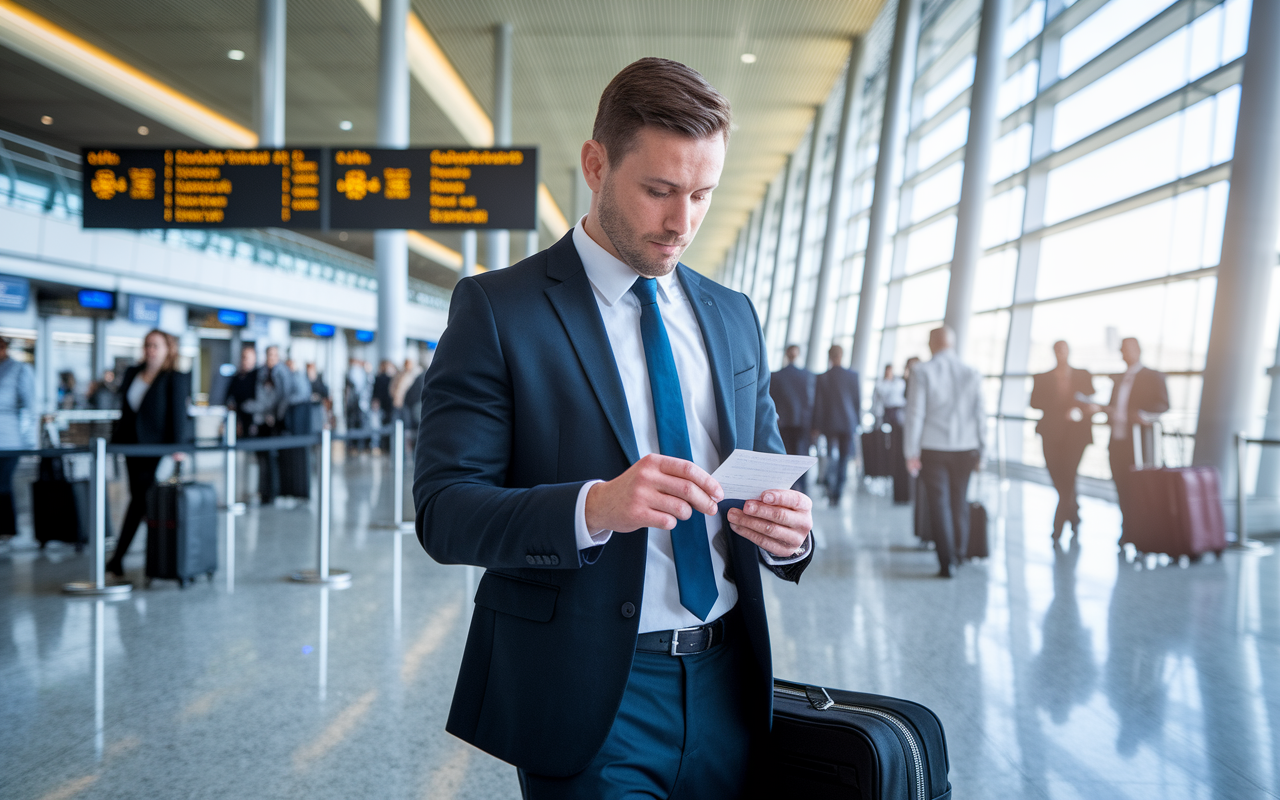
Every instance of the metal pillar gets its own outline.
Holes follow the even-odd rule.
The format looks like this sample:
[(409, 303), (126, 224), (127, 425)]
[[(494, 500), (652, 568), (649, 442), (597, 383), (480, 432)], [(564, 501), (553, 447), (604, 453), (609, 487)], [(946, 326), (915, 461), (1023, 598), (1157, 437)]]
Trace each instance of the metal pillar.
[[(1260, 497), (1275, 498), (1280, 495), (1280, 447), (1263, 447), (1260, 454), (1259, 466), (1255, 486), (1255, 494)], [(1280, 340), (1277, 340), (1276, 363), (1266, 371), (1271, 383), (1267, 412), (1262, 438), (1274, 440), (1280, 439)]]
[(95, 317), (92, 322), (93, 344), (91, 363), (91, 380), (100, 380), (104, 372), (108, 367), (107, 360), (107, 336), (106, 332), (107, 320), (101, 317)]
[(1273, 45), (1280, 40), (1280, 4), (1266, 0), (1254, 1), (1244, 64), (1232, 169), (1213, 315), (1206, 358), (1193, 464), (1216, 466), (1227, 486), (1237, 485), (1232, 447), (1235, 433), (1251, 429), (1251, 410), (1272, 272), (1276, 259), (1277, 217), (1280, 213), (1280, 50)]
[(94, 453), (92, 479), (93, 483), (93, 525), (91, 546), (93, 550), (93, 571), (92, 580), (88, 582), (72, 582), (63, 585), (64, 593), (80, 596), (126, 596), (132, 591), (133, 585), (126, 580), (107, 584), (105, 573), (106, 503), (106, 438), (98, 437), (93, 440)]
[(259, 0), (260, 61), (259, 66), (259, 147), (280, 148), (285, 147), (285, 91), (286, 69), (286, 0)]
[(860, 36), (852, 39), (836, 143), (835, 159), (829, 197), (826, 227), (822, 255), (815, 289), (813, 310), (806, 357), (808, 370), (816, 372), (822, 371), (826, 360), (824, 353), (820, 353), (826, 335), (827, 317), (835, 298), (830, 297), (836, 265), (840, 258), (844, 242), (845, 208), (849, 187), (845, 174), (856, 139), (854, 119), (858, 90), (862, 82), (861, 65), (864, 39)]
[(331, 431), (324, 428), (321, 432), (320, 475), (318, 491), (319, 513), (317, 564), (317, 570), (301, 570), (290, 575), (293, 581), (305, 583), (318, 583), (336, 587), (344, 587), (350, 584), (351, 576), (349, 571), (330, 568), (331, 489), (332, 455)]
[[(493, 113), (494, 147), (510, 147), (512, 143), (512, 24), (501, 23), (494, 26), (494, 106)], [(490, 269), (501, 269), (510, 265), (510, 232), (506, 230), (487, 230), (486, 235), (487, 264)]]
[(226, 578), (228, 592), (234, 592), (235, 563), (236, 551), (235, 544), (236, 516), (245, 513), (245, 505), (236, 501), (237, 485), (237, 459), (238, 453), (235, 448), (237, 439), (236, 426), (236, 413), (229, 409), (226, 414), (224, 425), (225, 429), (225, 443), (226, 447), (224, 464), (225, 474), (225, 509), (226, 513), (225, 524)]
[(466, 277), (477, 274), (477, 233), (473, 228), (462, 231), (461, 240), (462, 257), (463, 261), (461, 276)]
[(815, 110), (814, 120), (810, 140), (807, 167), (805, 175), (805, 189), (801, 204), (801, 214), (799, 219), (796, 252), (784, 346), (791, 344), (798, 331), (796, 320), (800, 307), (800, 281), (803, 270), (807, 231), (810, 221), (810, 208), (816, 188), (816, 174), (818, 163), (818, 153), (821, 143), (820, 133), (823, 126), (825, 106), (818, 106)]
[[(407, 58), (406, 35), (408, 0), (381, 0), (377, 145), (384, 148), (407, 148), (409, 144), (409, 70)], [(380, 230), (375, 232), (375, 257), (378, 281), (378, 312), (377, 351), (380, 360), (388, 360), (397, 365), (403, 363), (405, 346), (403, 311), (407, 301), (407, 275), (408, 257), (407, 232), (402, 230)]]
[(964, 355), (972, 306), (972, 298), (978, 264), (982, 256), (982, 238), (985, 204), (991, 188), (990, 175), (992, 153), (998, 133), (997, 105), (1000, 86), (1004, 79), (1003, 37), (1007, 27), (1008, 0), (983, 0), (976, 56), (975, 75), (971, 93), (968, 135), (965, 146), (962, 182), (957, 214), (957, 225), (944, 323), (954, 331), (956, 338), (956, 352)]
[(764, 316), (764, 333), (767, 347), (771, 341), (770, 337), (776, 316), (774, 312), (777, 307), (775, 301), (779, 286), (779, 282), (782, 246), (787, 218), (787, 211), (791, 184), (793, 180), (793, 155), (788, 155), (782, 174), (782, 182), (773, 260), (773, 268)]
[(890, 208), (898, 170), (898, 161), (905, 136), (904, 122), (915, 68), (921, 0), (899, 0), (895, 22), (894, 39), (889, 61), (882, 123), (872, 200), (869, 212), (869, 226), (858, 312), (852, 347), (850, 368), (867, 375), (867, 360), (873, 335), (874, 317), (887, 236)]
[(396, 530), (402, 532), (412, 532), (414, 528), (413, 522), (406, 522), (403, 517), (405, 494), (404, 472), (405, 466), (405, 432), (403, 420), (397, 418), (393, 423), (392, 449), (393, 495), (390, 522), (372, 525), (372, 528)]

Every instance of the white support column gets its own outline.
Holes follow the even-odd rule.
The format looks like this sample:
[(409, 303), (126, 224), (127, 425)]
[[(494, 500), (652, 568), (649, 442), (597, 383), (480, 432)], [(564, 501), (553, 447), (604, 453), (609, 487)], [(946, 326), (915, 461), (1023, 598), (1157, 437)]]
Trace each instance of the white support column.
[(533, 229), (526, 233), (525, 244), (525, 258), (531, 257), (539, 252), (539, 233), (537, 229)]
[(1232, 168), (1212, 324), (1210, 330), (1193, 463), (1215, 466), (1223, 477), (1223, 486), (1236, 486), (1233, 435), (1240, 431), (1255, 432), (1252, 413), (1272, 272), (1276, 264), (1277, 219), (1280, 214), (1280, 47), (1280, 5), (1272, 0), (1254, 0), (1243, 71)]
[(462, 231), (461, 246), (463, 263), (461, 273), (462, 278), (477, 274), (477, 234), (474, 228)]
[(904, 122), (914, 75), (919, 31), (920, 0), (899, 0), (895, 23), (894, 39), (888, 67), (883, 115), (872, 201), (869, 212), (869, 227), (858, 313), (853, 340), (850, 367), (862, 374), (867, 374), (870, 345), (874, 334), (873, 327), (889, 221), (899, 156), (906, 134)]
[[(408, 0), (381, 0), (378, 112), (378, 146), (385, 148), (407, 148), (409, 144), (409, 71), (407, 59), (406, 35)], [(407, 232), (403, 230), (377, 230), (375, 234), (375, 257), (378, 282), (378, 316), (377, 347), (378, 357), (398, 365), (403, 362), (405, 346), (404, 310), (407, 299), (407, 277), (408, 257)]]
[(811, 222), (810, 210), (816, 189), (816, 175), (824, 117), (824, 106), (820, 106), (815, 109), (814, 121), (811, 132), (806, 172), (804, 193), (801, 203), (796, 252), (784, 346), (790, 346), (800, 332), (796, 319), (799, 313), (801, 292), (799, 284), (802, 277), (808, 229)]
[(286, 0), (259, 0), (260, 61), (259, 66), (260, 87), (259, 92), (259, 147), (280, 148), (285, 147), (285, 91), (286, 69)]
[[(510, 147), (512, 143), (512, 24), (504, 22), (494, 26), (494, 107), (493, 111), (494, 147)], [(492, 271), (510, 266), (510, 232), (506, 230), (486, 230), (486, 264)]]
[(787, 219), (787, 211), (794, 177), (792, 173), (794, 159), (793, 155), (788, 155), (782, 174), (781, 196), (776, 233), (770, 285), (763, 317), (765, 338), (767, 346), (772, 346), (770, 337), (776, 317), (775, 311), (778, 307), (776, 299), (779, 288), (779, 281), (782, 249)]
[(827, 361), (822, 341), (827, 337), (828, 316), (835, 298), (830, 297), (836, 265), (843, 250), (844, 238), (845, 209), (849, 186), (845, 173), (851, 159), (855, 136), (854, 111), (858, 104), (858, 90), (862, 82), (861, 65), (864, 39), (859, 35), (852, 40), (836, 143), (836, 151), (828, 204), (828, 210), (822, 255), (814, 293), (814, 307), (808, 339), (806, 359), (809, 371), (821, 371)]
[(985, 205), (991, 188), (990, 176), (992, 153), (999, 128), (997, 113), (998, 94), (1004, 77), (1003, 37), (1008, 24), (1008, 0), (983, 0), (976, 56), (975, 75), (971, 93), (968, 137), (965, 144), (963, 173), (957, 215), (957, 225), (944, 323), (955, 331), (957, 352), (964, 355), (972, 307), (972, 298), (978, 264), (982, 256), (982, 236)]

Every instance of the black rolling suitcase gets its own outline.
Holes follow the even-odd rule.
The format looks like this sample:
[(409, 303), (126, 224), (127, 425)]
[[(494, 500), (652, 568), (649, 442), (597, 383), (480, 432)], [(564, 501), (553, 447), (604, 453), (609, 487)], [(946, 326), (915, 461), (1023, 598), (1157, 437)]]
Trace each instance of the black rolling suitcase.
[(968, 558), (989, 558), (988, 532), (989, 520), (987, 511), (982, 503), (972, 501), (969, 505), (970, 515), (970, 525), (966, 556)]
[(310, 478), (309, 453), (309, 448), (294, 448), (279, 451), (278, 456), (279, 480), (279, 495), (304, 499), (309, 499)]
[(42, 549), (51, 540), (75, 545), (78, 553), (88, 544), (93, 519), (89, 480), (68, 480), (65, 475), (62, 457), (46, 457), (41, 458), (37, 479), (31, 483), (34, 534)]
[(950, 800), (951, 791), (945, 733), (937, 716), (925, 706), (895, 698), (774, 681), (774, 713), (765, 785), (768, 789), (759, 796), (806, 798), (812, 800), (843, 798), (857, 800)]
[(861, 434), (861, 442), (863, 458), (863, 471), (865, 477), (887, 477), (893, 475), (891, 459), (892, 455), (890, 431), (886, 427), (876, 427)]
[(175, 580), (182, 586), (199, 575), (206, 574), (211, 579), (218, 566), (217, 543), (217, 500), (215, 488), (210, 484), (183, 482), (175, 475), (174, 479), (154, 485), (147, 495), (147, 521), (148, 527), (145, 574), (148, 581), (155, 578)]

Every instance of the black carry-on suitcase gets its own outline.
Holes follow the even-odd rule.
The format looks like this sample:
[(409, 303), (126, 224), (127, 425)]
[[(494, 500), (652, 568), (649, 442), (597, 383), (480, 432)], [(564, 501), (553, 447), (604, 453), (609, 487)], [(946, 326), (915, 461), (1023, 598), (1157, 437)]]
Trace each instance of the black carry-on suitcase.
[(976, 558), (989, 558), (988, 532), (989, 524), (988, 513), (983, 504), (979, 502), (971, 502), (969, 505), (970, 517), (969, 536), (966, 557), (971, 559)]
[(310, 478), (309, 457), (309, 447), (281, 450), (278, 454), (279, 482), (279, 495), (304, 499), (309, 499)]
[(90, 480), (68, 480), (65, 476), (62, 456), (41, 457), (37, 479), (31, 483), (34, 534), (42, 549), (51, 540), (75, 545), (77, 552), (81, 552), (89, 540), (92, 521), (92, 507), (90, 493)]
[(177, 580), (181, 587), (200, 574), (206, 574), (211, 580), (218, 565), (217, 542), (217, 498), (215, 488), (210, 484), (181, 481), (176, 474), (174, 478), (152, 487), (147, 496), (147, 521), (148, 527), (145, 574), (148, 582), (154, 578)]
[(888, 426), (876, 427), (861, 434), (861, 443), (863, 459), (863, 469), (864, 477), (887, 477), (893, 475), (891, 458), (893, 454), (891, 447), (891, 438)]
[(929, 708), (907, 700), (780, 681), (774, 681), (774, 711), (765, 791), (760, 796), (804, 798), (808, 800), (949, 800), (951, 793), (945, 736), (941, 722)]

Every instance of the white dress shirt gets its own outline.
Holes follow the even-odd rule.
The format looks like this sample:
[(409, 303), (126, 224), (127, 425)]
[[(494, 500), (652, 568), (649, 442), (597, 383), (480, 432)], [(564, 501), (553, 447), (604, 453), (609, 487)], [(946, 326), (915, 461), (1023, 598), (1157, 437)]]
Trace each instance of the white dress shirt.
[[(641, 307), (631, 288), (639, 276), (631, 267), (614, 257), (587, 235), (580, 220), (573, 232), (573, 240), (593, 288), (625, 394), (639, 458), (660, 451), (651, 390), (640, 328)], [(718, 453), (719, 429), (709, 361), (703, 336), (691, 304), (674, 271), (658, 279), (658, 307), (669, 338), (679, 378), (693, 462), (711, 474), (728, 454)], [(726, 577), (727, 536), (737, 535), (722, 529), (722, 516), (706, 516), (706, 526), (718, 596), (704, 623), (680, 604), (670, 531), (649, 527), (643, 598), (640, 611), (639, 633), (697, 626), (710, 622), (732, 609), (738, 598), (737, 586)], [(574, 528), (580, 550), (607, 543), (613, 531), (587, 531), (584, 502), (595, 481), (584, 484), (577, 499)], [(811, 546), (811, 536), (800, 554), (792, 558), (775, 559), (765, 554), (772, 564), (786, 564), (803, 559)]]
[(882, 378), (876, 382), (873, 392), (872, 401), (872, 412), (877, 420), (882, 420), (886, 408), (903, 408), (906, 404), (906, 381), (898, 376), (891, 379)]
[(1131, 421), (1127, 417), (1129, 400), (1134, 382), (1138, 373), (1142, 368), (1142, 364), (1134, 364), (1128, 368), (1122, 377), (1115, 393), (1115, 406), (1110, 415), (1111, 434), (1113, 439), (1124, 440), (1130, 438)]
[(139, 409), (146, 395), (150, 388), (150, 384), (144, 380), (141, 369), (135, 376), (126, 392), (126, 399), (131, 409), (136, 413)]
[(954, 452), (974, 450), (982, 451), (984, 446), (985, 416), (981, 390), (981, 377), (977, 371), (964, 363), (949, 348), (934, 355), (931, 360), (913, 367), (907, 393), (907, 406), (904, 425), (904, 454), (907, 459), (918, 459), (922, 450), (929, 450)]

